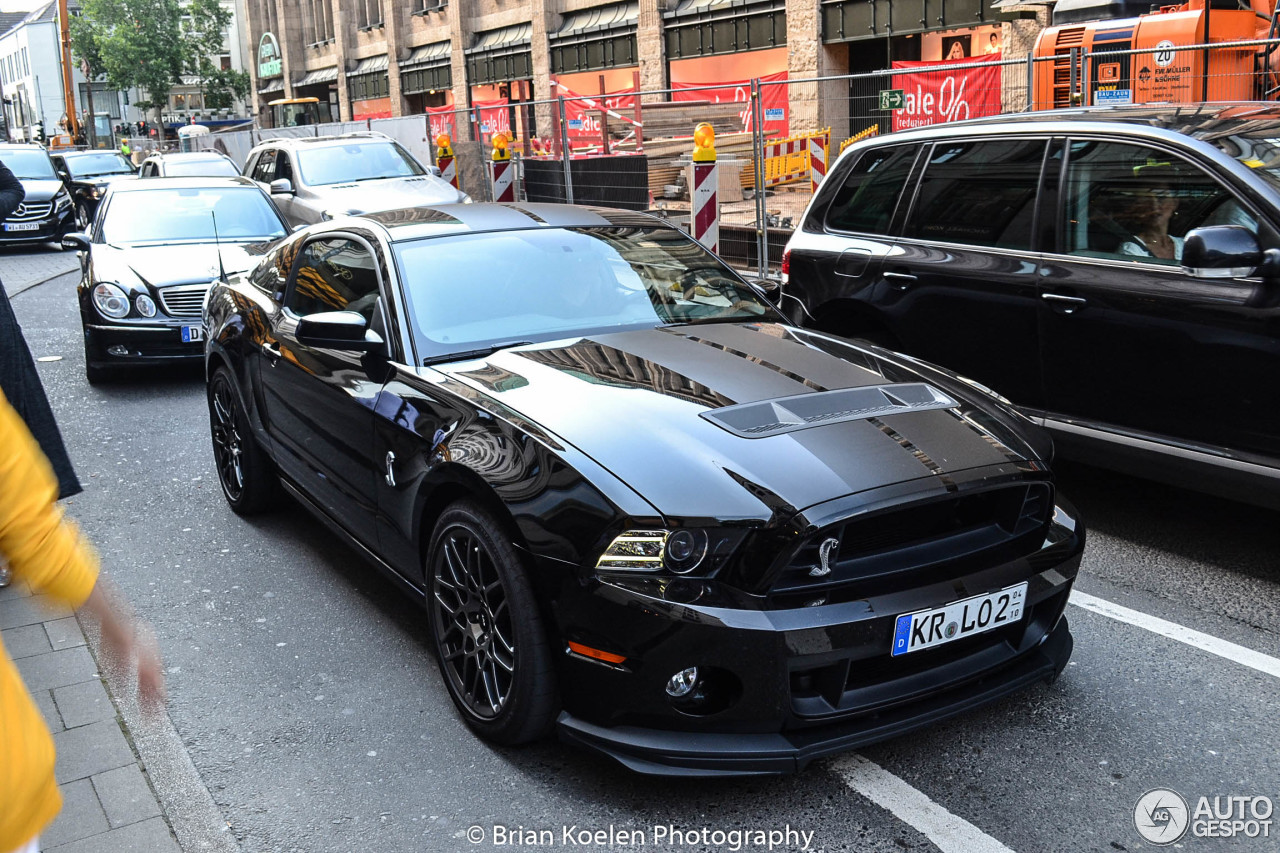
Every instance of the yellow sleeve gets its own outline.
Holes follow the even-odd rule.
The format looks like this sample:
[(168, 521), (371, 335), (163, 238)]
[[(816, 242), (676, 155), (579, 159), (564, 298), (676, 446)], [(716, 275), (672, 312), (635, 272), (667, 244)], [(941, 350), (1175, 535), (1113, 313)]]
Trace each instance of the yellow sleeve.
[(94, 550), (56, 505), (57, 483), (51, 468), (31, 433), (4, 396), (0, 392), (0, 550), (16, 576), (27, 581), (34, 587), (74, 607), (82, 605), (93, 590), (98, 574), (98, 560)]

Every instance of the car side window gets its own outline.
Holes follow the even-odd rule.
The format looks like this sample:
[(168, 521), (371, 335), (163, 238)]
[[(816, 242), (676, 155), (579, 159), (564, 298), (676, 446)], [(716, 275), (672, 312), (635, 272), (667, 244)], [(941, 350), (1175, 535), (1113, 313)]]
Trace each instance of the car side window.
[(935, 144), (929, 155), (904, 236), (932, 241), (958, 243), (1013, 250), (1031, 250), (1036, 197), (1047, 142), (1043, 139), (1013, 139), (1009, 140), (963, 140)]
[(285, 308), (299, 315), (331, 311), (356, 311), (371, 322), (379, 292), (376, 260), (367, 246), (351, 238), (329, 238), (312, 241), (303, 248), (294, 281), (285, 299)]
[(898, 145), (871, 149), (862, 154), (846, 177), (826, 212), (826, 226), (833, 230), (884, 235), (888, 235), (897, 204), (910, 173), (917, 151), (917, 145)]
[(270, 149), (261, 153), (255, 167), (254, 172), (252, 176), (255, 181), (268, 184), (274, 179), (276, 153), (276, 149)]
[(1258, 220), (1218, 180), (1188, 160), (1164, 150), (1142, 145), (1092, 140), (1073, 140), (1070, 145), (1064, 200), (1066, 207), (1062, 245), (1065, 253), (1127, 261), (1179, 265), (1186, 233), (1199, 226), (1225, 224), (1243, 225), (1257, 234)]

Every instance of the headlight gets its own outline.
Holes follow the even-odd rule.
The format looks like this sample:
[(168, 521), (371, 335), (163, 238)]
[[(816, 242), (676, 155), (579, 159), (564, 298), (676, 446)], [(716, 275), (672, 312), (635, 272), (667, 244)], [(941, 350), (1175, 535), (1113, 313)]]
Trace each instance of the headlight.
[(473, 203), (473, 200), (468, 194), (460, 192), (460, 203), (467, 204)]
[(54, 199), (55, 209), (60, 209), (71, 206), (71, 199), (69, 194), (64, 189), (55, 194)]
[(130, 303), (124, 291), (115, 284), (105, 283), (99, 283), (92, 292), (92, 301), (99, 312), (104, 316), (109, 318), (118, 319), (125, 317), (129, 312)]
[(146, 318), (150, 318), (155, 316), (157, 312), (157, 308), (153, 299), (148, 294), (140, 294), (135, 298), (134, 302), (139, 314)]
[(606, 573), (669, 573), (679, 575), (697, 574), (701, 576), (709, 575), (724, 565), (746, 535), (747, 530), (742, 528), (680, 528), (675, 530), (655, 529), (630, 530), (616, 536), (595, 564), (598, 571)]

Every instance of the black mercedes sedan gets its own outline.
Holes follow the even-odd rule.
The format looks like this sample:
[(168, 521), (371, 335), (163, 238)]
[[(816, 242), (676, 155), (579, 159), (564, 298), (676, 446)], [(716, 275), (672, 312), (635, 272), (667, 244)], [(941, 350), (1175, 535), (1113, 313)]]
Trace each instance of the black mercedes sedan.
[(422, 605), (444, 682), (462, 718), (481, 736), (504, 745), (528, 741), (551, 731), (645, 773), (703, 775), (798, 771), (814, 758), (907, 732), (1058, 675), (1073, 648), (1063, 611), (1082, 556), (1085, 528), (1054, 486), (1047, 436), (981, 385), (889, 351), (790, 326), (761, 293), (684, 233), (645, 214), (570, 206), (529, 204), (424, 206), (313, 225), (273, 245), (255, 270), (214, 285), (206, 305), (208, 400), (215, 462), (225, 497), (238, 514), (270, 509), (280, 488), (291, 494)]
[(77, 225), (84, 229), (93, 218), (110, 185), (121, 180), (132, 180), (137, 178), (137, 169), (129, 159), (118, 151), (68, 151), (54, 153), (50, 156), (59, 175), (66, 185), (73, 198)]
[(284, 236), (288, 230), (270, 199), (248, 179), (203, 177), (134, 181), (110, 187), (88, 233), (67, 234), (63, 244), (81, 250), (82, 277), (77, 291), (84, 338), (87, 380), (92, 384), (111, 379), (125, 368), (190, 362), (204, 356), (202, 307), (211, 283), (224, 274), (242, 271), (256, 264), (269, 242)]

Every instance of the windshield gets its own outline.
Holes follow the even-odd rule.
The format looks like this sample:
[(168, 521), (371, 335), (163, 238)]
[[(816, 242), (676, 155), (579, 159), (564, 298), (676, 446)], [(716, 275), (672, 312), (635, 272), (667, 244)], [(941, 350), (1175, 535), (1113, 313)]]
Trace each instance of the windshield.
[(170, 160), (164, 164), (165, 176), (237, 176), (240, 172), (231, 161), (224, 158), (204, 158), (199, 159)]
[(412, 176), (426, 174), (425, 170), (395, 143), (388, 141), (369, 141), (317, 148), (303, 148), (297, 155), (299, 169), (304, 184), (314, 186), (387, 178)]
[(136, 170), (131, 163), (120, 154), (112, 152), (104, 152), (80, 156), (63, 158), (66, 165), (73, 178), (83, 178), (111, 174), (130, 174)]
[(256, 187), (232, 187), (228, 188), (171, 188), (117, 192), (110, 196), (102, 228), (102, 237), (108, 243), (119, 245), (147, 243), (214, 242), (216, 215), (216, 238), (223, 241), (247, 242), (274, 239), (284, 236), (286, 228), (271, 204)]
[(721, 261), (682, 232), (669, 227), (524, 230), (430, 238), (395, 246), (395, 253), (421, 352), (428, 358), (516, 342), (536, 342), (600, 332), (698, 322), (780, 319), (772, 308)]
[(12, 171), (16, 178), (32, 180), (58, 180), (48, 155), (44, 151), (32, 149), (28, 150), (17, 149), (0, 152), (0, 161)]

